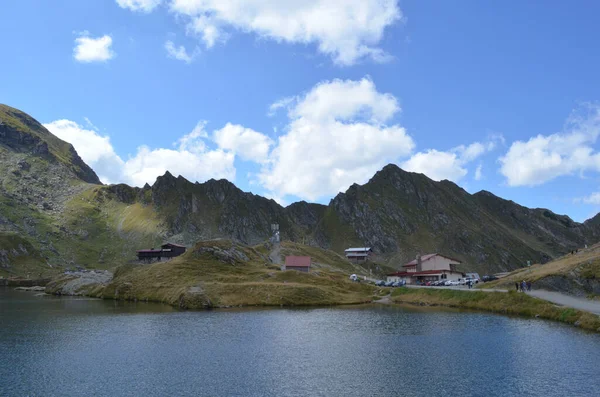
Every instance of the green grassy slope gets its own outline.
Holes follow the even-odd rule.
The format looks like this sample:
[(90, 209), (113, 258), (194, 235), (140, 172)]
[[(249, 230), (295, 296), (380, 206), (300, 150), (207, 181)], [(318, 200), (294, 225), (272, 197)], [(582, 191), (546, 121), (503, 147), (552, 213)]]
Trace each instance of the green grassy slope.
[[(170, 261), (141, 266), (126, 266), (117, 268), (114, 280), (106, 286), (87, 286), (85, 292), (97, 297), (131, 300), (135, 299), (162, 302), (185, 308), (196, 308), (259, 305), (321, 305), (358, 303), (371, 301), (375, 289), (370, 285), (350, 282), (346, 274), (335, 269), (327, 270), (323, 268), (307, 274), (294, 271), (281, 271), (278, 266), (271, 265), (266, 256), (253, 248), (227, 240), (201, 241), (185, 254)], [(52, 291), (60, 290), (60, 281), (52, 283)]]
[[(52, 270), (46, 263), (44, 259), (29, 240), (15, 233), (4, 232), (0, 232), (0, 276), (5, 277), (9, 277), (17, 275), (28, 275), (32, 278), (42, 278), (54, 274)], [(20, 272), (15, 272), (13, 268), (18, 268)]]
[(533, 282), (535, 288), (546, 289), (581, 296), (600, 297), (600, 243), (585, 249), (580, 249), (577, 253), (565, 255), (545, 264), (535, 264), (531, 266), (517, 269), (501, 279), (481, 285), (481, 288), (506, 288), (511, 290), (515, 288), (515, 283), (525, 280)]

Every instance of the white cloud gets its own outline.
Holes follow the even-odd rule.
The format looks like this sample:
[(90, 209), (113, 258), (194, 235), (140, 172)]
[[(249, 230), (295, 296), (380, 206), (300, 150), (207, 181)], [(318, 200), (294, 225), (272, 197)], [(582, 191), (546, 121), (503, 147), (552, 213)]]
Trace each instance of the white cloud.
[(595, 192), (590, 195), (586, 197), (585, 197), (580, 201), (582, 201), (587, 204), (598, 205), (600, 205), (600, 192)]
[(461, 179), (469, 172), (463, 167), (462, 163), (456, 153), (439, 151), (434, 149), (430, 149), (426, 151), (414, 154), (410, 159), (404, 162), (401, 166), (406, 171), (422, 173), (434, 180), (439, 181), (445, 179), (453, 181), (457, 181)]
[(88, 126), (89, 127), (96, 131), (99, 131), (99, 129), (93, 124), (89, 118), (85, 117), (83, 118)]
[(479, 164), (476, 169), (474, 179), (478, 181), (482, 179), (483, 176), (482, 171), (482, 164)]
[(183, 175), (187, 180), (203, 182), (211, 178), (217, 179), (224, 178), (234, 182), (235, 178), (234, 154), (220, 150), (209, 150), (198, 153), (193, 152), (160, 148), (156, 149), (151, 149), (146, 146), (140, 146), (135, 156), (126, 161), (123, 168), (123, 173), (126, 181), (136, 186), (142, 186), (146, 183), (152, 184), (158, 177), (168, 171), (175, 175)]
[(507, 179), (508, 186), (532, 186), (542, 184), (557, 177), (591, 170), (600, 171), (600, 153), (596, 152), (592, 146), (596, 141), (600, 132), (600, 105), (589, 105), (584, 109), (586, 114), (576, 114), (571, 116), (567, 122), (564, 132), (548, 135), (538, 135), (525, 142), (517, 141), (512, 144), (505, 156), (500, 158), (501, 167), (500, 171)]
[(206, 124), (207, 126), (207, 121), (199, 121), (192, 131), (188, 134), (185, 135), (176, 142), (180, 151), (201, 152), (206, 149), (206, 145), (202, 138), (208, 138), (208, 134), (205, 130)]
[(177, 149), (167, 149), (163, 148), (151, 149), (144, 145), (139, 147), (135, 155), (124, 161), (116, 154), (108, 136), (101, 136), (97, 132), (85, 129), (73, 121), (67, 120), (58, 120), (44, 125), (50, 132), (73, 145), (83, 160), (95, 170), (102, 182), (107, 183), (126, 183), (137, 186), (142, 186), (146, 183), (153, 184), (157, 177), (164, 174), (167, 170), (176, 175), (181, 175), (192, 181), (203, 181), (213, 178), (226, 178), (232, 181), (235, 179), (234, 154), (220, 149), (210, 150), (200, 138), (208, 136), (204, 133), (205, 122), (200, 122), (192, 132), (179, 139), (176, 143)]
[(379, 93), (371, 80), (365, 78), (359, 81), (335, 80), (319, 84), (306, 94), (293, 100), (288, 115), (290, 119), (285, 135), (280, 136), (276, 146), (271, 153), (269, 161), (263, 168), (258, 176), (260, 182), (275, 198), (293, 194), (304, 199), (313, 200), (345, 190), (354, 182), (363, 183), (386, 164), (410, 154), (415, 144), (402, 126), (383, 124), (400, 110), (396, 99), (392, 95)]
[(244, 160), (250, 160), (259, 163), (265, 162), (268, 156), (270, 147), (273, 143), (271, 139), (265, 135), (248, 128), (245, 128), (239, 125), (235, 125), (228, 123), (221, 129), (213, 132), (213, 141), (222, 149), (229, 150), (237, 154)]
[(295, 97), (291, 96), (293, 97), (286, 97), (279, 100), (275, 102), (269, 106), (268, 116), (270, 117), (274, 116), (277, 112), (279, 110), (284, 108), (288, 108), (294, 101)]
[(303, 98), (298, 98), (296, 106), (290, 109), (290, 117), (296, 119), (302, 118), (311, 120), (315, 122), (330, 122), (335, 120), (351, 122), (357, 120), (362, 120), (374, 124), (384, 123), (401, 110), (395, 97), (390, 94), (382, 94), (377, 91), (373, 82), (366, 77), (358, 81), (344, 80), (335, 80), (318, 84)]
[(156, 7), (161, 4), (162, 0), (116, 0), (117, 4), (122, 8), (127, 8), (133, 11), (137, 11), (147, 13), (151, 12)]
[(108, 136), (103, 136), (92, 130), (88, 130), (73, 121), (62, 119), (44, 125), (51, 133), (63, 140), (72, 144), (84, 162), (94, 169), (103, 183), (111, 183), (119, 181), (121, 176), (120, 171), (124, 163), (121, 159), (115, 152)]
[(167, 52), (169, 57), (182, 61), (189, 64), (195, 59), (200, 52), (197, 46), (192, 53), (188, 53), (184, 46), (177, 47), (172, 41), (167, 41), (165, 44), (165, 48)]
[(96, 38), (89, 37), (88, 32), (82, 32), (75, 40), (75, 47), (73, 51), (73, 55), (76, 60), (83, 63), (100, 62), (105, 62), (113, 58), (115, 55), (111, 48), (112, 44), (112, 38), (110, 35), (106, 35)]
[(337, 65), (351, 65), (363, 58), (370, 58), (377, 62), (383, 62), (391, 57), (377, 46), (383, 36), (385, 28), (391, 25), (403, 17), (396, 0), (314, 0), (298, 1), (232, 0), (171, 0), (170, 5), (171, 11), (186, 19), (188, 31), (200, 36), (208, 49), (218, 42), (225, 41), (233, 30), (255, 34), (262, 38), (298, 44), (316, 44), (319, 52), (331, 56)]
[[(402, 163), (401, 167), (407, 171), (423, 173), (432, 179), (438, 181), (446, 179), (457, 182), (467, 175), (468, 171), (466, 165), (478, 158), (482, 155), (494, 149), (496, 145), (494, 139), (484, 143), (476, 142), (467, 146), (463, 145), (458, 146), (448, 151), (440, 151), (433, 149), (428, 150), (414, 154), (410, 159)], [(481, 165), (476, 169), (475, 179), (481, 178)]]

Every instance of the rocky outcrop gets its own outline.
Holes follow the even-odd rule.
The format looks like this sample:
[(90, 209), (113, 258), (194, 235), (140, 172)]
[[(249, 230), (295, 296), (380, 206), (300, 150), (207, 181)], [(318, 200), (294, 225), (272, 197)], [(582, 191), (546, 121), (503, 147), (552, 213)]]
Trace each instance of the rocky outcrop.
[(80, 296), (89, 294), (90, 290), (96, 287), (107, 285), (113, 278), (113, 273), (106, 271), (87, 271), (67, 272), (60, 277), (54, 279), (47, 284), (44, 291), (49, 294), (57, 295)]
[(88, 183), (101, 184), (97, 175), (88, 165), (84, 163), (71, 144), (65, 142), (54, 136), (36, 120), (30, 116), (16, 109), (0, 104), (0, 144), (14, 152), (33, 155), (55, 163), (60, 163), (71, 171), (76, 178)]

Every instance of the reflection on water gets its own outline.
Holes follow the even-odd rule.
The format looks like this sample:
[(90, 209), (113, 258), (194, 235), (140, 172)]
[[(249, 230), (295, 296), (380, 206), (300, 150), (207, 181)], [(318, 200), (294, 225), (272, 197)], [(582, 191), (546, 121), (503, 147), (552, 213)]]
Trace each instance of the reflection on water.
[(30, 293), (0, 289), (0, 396), (40, 395), (153, 396), (179, 395), (276, 396), (437, 396), (499, 396), (510, 395), (541, 396), (593, 396), (600, 390), (599, 369), (600, 337), (561, 325), (543, 321), (452, 311), (423, 311), (398, 307), (370, 306), (335, 308), (240, 310), (181, 312), (164, 305), (69, 298), (37, 297)]

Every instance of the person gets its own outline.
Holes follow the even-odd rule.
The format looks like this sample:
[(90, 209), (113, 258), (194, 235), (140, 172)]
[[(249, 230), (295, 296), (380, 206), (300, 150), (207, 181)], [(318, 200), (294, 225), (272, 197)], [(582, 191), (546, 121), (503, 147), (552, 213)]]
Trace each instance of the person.
[(527, 290), (530, 291), (531, 291), (531, 287), (532, 285), (531, 281), (527, 281)]
[(519, 283), (517, 282), (515, 282), (516, 291), (519, 292)]
[(526, 292), (526, 283), (524, 279), (521, 284), (521, 288), (522, 292)]

